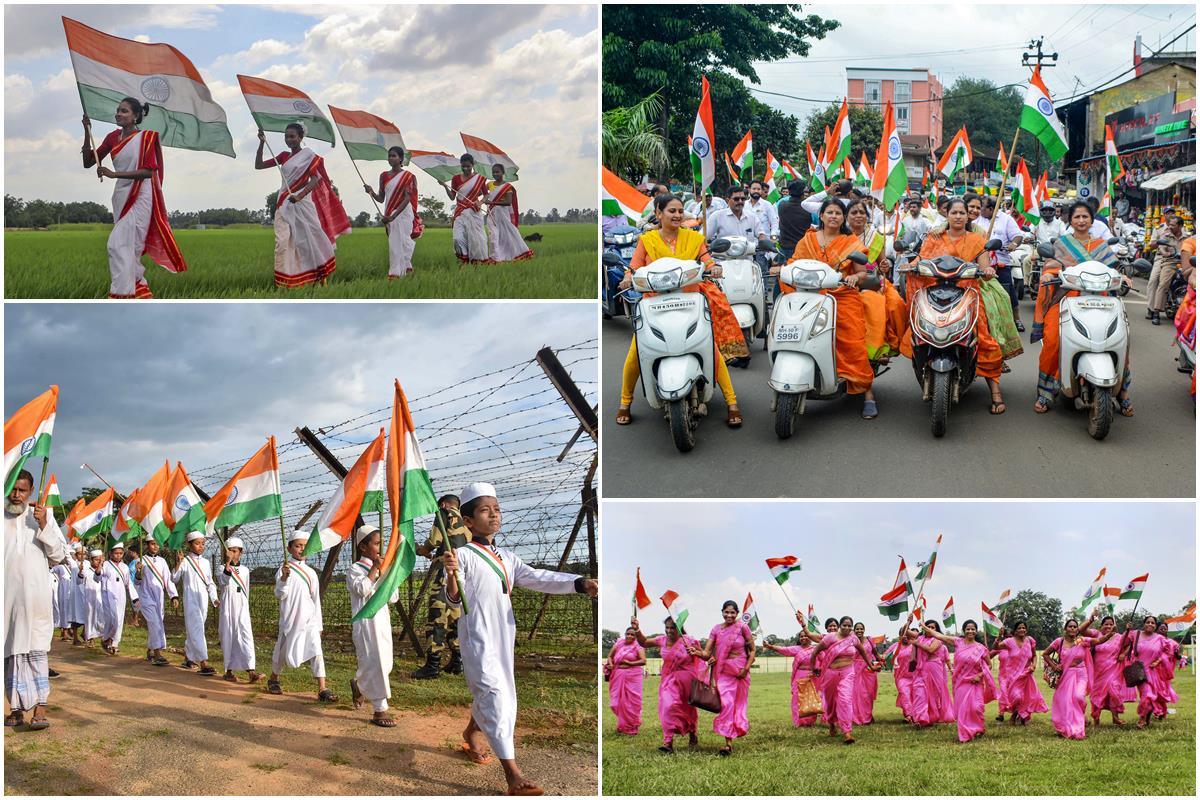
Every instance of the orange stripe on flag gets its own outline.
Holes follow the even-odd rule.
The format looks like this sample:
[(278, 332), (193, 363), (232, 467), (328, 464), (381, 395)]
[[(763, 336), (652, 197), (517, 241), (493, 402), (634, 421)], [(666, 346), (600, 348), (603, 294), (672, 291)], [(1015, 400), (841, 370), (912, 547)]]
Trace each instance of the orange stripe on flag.
[(204, 505), (205, 513), (210, 524), (225, 506), (228, 496), (237, 482), (244, 477), (256, 475), (270, 471), (278, 471), (275, 442), (274, 435), (268, 437), (268, 442), (248, 460), (244, 466)]
[(19, 409), (4, 424), (4, 446), (6, 453), (34, 434), (40, 424), (55, 412), (58, 396), (58, 385), (52, 385), (48, 390)]
[(185, 77), (203, 84), (203, 79), (190, 60), (171, 45), (159, 43), (143, 43), (110, 35), (63, 16), (62, 20), (69, 49), (87, 58), (122, 70), (140, 75), (164, 74)]
[(167, 488), (163, 498), (166, 502), (164, 508), (164, 517), (168, 526), (173, 528), (177, 521), (174, 516), (173, 501), (191, 482), (181, 462), (177, 462), (176, 468), (171, 473)]
[(393, 123), (367, 112), (341, 109), (333, 106), (329, 106), (332, 117), (336, 124), (357, 128), (371, 128), (387, 133), (400, 134), (399, 130)]
[(439, 151), (424, 151), (412, 149), (408, 151), (412, 157), (425, 156), (442, 156), (454, 158), (453, 154)]
[(459, 132), (464, 144), (467, 149), (473, 149), (507, 157), (507, 155), (498, 147), (483, 139)]
[(370, 473), (370, 465), (384, 458), (386, 442), (385, 430), (381, 428), (378, 436), (359, 457), (343, 480), (343, 501), (328, 527), (342, 535), (343, 540), (347, 539), (354, 529), (354, 524), (359, 516)]
[(400, 498), (405, 457), (405, 423), (411, 425), (411, 418), (408, 412), (407, 402), (397, 378), (394, 382), (394, 399), (388, 438), (385, 466), (386, 488), (391, 518), (391, 531), (381, 567), (381, 574), (386, 573), (391, 565), (398, 550), (400, 539), (399, 532)]
[(302, 98), (311, 101), (307, 94), (295, 88), (279, 83), (259, 78), (238, 74), (237, 78), (244, 94), (284, 98)]

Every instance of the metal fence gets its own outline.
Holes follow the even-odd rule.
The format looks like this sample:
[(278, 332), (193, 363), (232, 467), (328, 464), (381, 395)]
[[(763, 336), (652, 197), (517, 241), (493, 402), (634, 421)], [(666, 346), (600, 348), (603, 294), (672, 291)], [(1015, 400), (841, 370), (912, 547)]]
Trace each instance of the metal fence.
[[(580, 422), (533, 358), (409, 399), (409, 405), (436, 494), (456, 493), (470, 481), (486, 481), (495, 485), (505, 514), (498, 542), (532, 565), (557, 570), (580, 511), (583, 486), (596, 455), (596, 445), (588, 435), (580, 436), (563, 455)], [(518, 648), (594, 658), (596, 637), (594, 603), (573, 595), (551, 597), (532, 641), (528, 638), (544, 596), (516, 589), (512, 595), (518, 628)], [(276, 636), (279, 606), (273, 593), (274, 575), (284, 556), (279, 520), (273, 519), (243, 526), (235, 532), (248, 546), (242, 563), (252, 568), (251, 612), (256, 638)], [(299, 438), (277, 444), (286, 531), (294, 530), (308, 510), (334, 493), (339, 480)], [(306, 426), (348, 469), (390, 419), (391, 403), (338, 422), (296, 419), (296, 428)], [(342, 549), (322, 601), (325, 647), (351, 649), (349, 599), (343, 575), (353, 560), (348, 546)], [(587, 400), (595, 405), (597, 392), (597, 342), (593, 339), (553, 351)], [(412, 606), (415, 629), (422, 640), (430, 593), (419, 594), (429, 562), (419, 557), (413, 575), (399, 590), (405, 612)], [(220, 488), (244, 462), (231, 461), (190, 471), (193, 484), (211, 493)], [(585, 573), (596, 560), (587, 535), (579, 534), (567, 553), (565, 571)], [(393, 624), (402, 652), (405, 644), (400, 613), (392, 609)], [(432, 518), (417, 522), (418, 544), (427, 533)], [(215, 574), (221, 567), (219, 546), (210, 549)], [(307, 560), (320, 572), (327, 553)], [(387, 531), (391, 518), (384, 512), (381, 528)], [(246, 457), (259, 445), (248, 441)], [(389, 386), (380, 392), (390, 399)]]

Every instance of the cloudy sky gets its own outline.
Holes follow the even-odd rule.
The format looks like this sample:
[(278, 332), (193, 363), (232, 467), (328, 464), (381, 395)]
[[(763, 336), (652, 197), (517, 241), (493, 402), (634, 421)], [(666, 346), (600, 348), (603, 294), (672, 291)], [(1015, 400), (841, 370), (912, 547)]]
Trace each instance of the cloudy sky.
[(641, 613), (657, 621), (665, 616), (658, 598), (667, 588), (678, 592), (697, 623), (692, 633), (703, 634), (720, 621), (720, 604), (730, 598), (741, 605), (750, 591), (765, 631), (786, 637), (796, 633), (794, 614), (763, 563), (766, 558), (793, 555), (802, 559), (803, 571), (788, 582), (791, 596), (802, 611), (811, 602), (820, 618), (847, 614), (866, 621), (869, 633), (890, 633), (896, 626), (876, 611), (877, 599), (892, 587), (901, 554), (912, 577), (931, 551), (938, 531), (944, 536), (935, 571), (926, 589), (929, 611), (940, 613), (950, 595), (954, 597), (959, 620), (978, 619), (981, 601), (992, 605), (1003, 590), (1036, 589), (1063, 600), (1065, 610), (1078, 602), (1101, 567), (1107, 567), (1108, 584), (1122, 587), (1133, 577), (1150, 572), (1144, 603), (1155, 611), (1175, 611), (1195, 597), (1195, 510), (1191, 503), (930, 503), (703, 503), (605, 503), (602, 511), (602, 622), (609, 630), (628, 623), (636, 567), (655, 605)]
[[(111, 201), (111, 183), (101, 183), (80, 165), (81, 108), (60, 18), (65, 15), (118, 37), (173, 44), (193, 61), (226, 114), (238, 158), (176, 149), (167, 150), (165, 194), (169, 209), (190, 210), (218, 207), (260, 208), (279, 182), (275, 172), (255, 172), (256, 130), (235, 79), (238, 73), (268, 78), (302, 89), (320, 105), (371, 111), (397, 124), (410, 148), (462, 153), (461, 131), (488, 139), (507, 152), (522, 169), (518, 189), (523, 209), (596, 207), (597, 19), (595, 5), (402, 5), (380, 6), (293, 4), (285, 7), (240, 5), (5, 5), (5, 192), (29, 199)], [(372, 207), (343, 148), (312, 140), (307, 144), (322, 156), (351, 216)], [(435, 181), (417, 170), (420, 193), (445, 198)], [(386, 167), (386, 162), (362, 162), (359, 167), (370, 182)], [(116, 126), (96, 120), (92, 129), (98, 141)], [(267, 140), (277, 151), (282, 148), (282, 134), (271, 133)]]
[[(1066, 97), (1093, 87), (1131, 67), (1134, 38), (1140, 32), (1144, 44), (1154, 49), (1194, 23), (1194, 4), (1108, 4), (1042, 3), (1035, 5), (984, 5), (969, 3), (946, 5), (904, 3), (884, 5), (843, 2), (836, 5), (804, 4), (804, 12), (841, 21), (841, 27), (813, 44), (807, 57), (756, 65), (762, 82), (751, 87), (755, 98), (801, 119), (846, 95), (846, 67), (930, 68), (948, 89), (962, 75), (990, 80), (998, 85), (1027, 82), (1029, 69), (1021, 66), (1021, 56), (1030, 40), (1044, 35), (1043, 51), (1059, 53), (1058, 67), (1043, 70), (1047, 86), (1054, 97)], [(1195, 50), (1194, 30), (1169, 49)], [(808, 102), (754, 93), (755, 88), (820, 101)]]

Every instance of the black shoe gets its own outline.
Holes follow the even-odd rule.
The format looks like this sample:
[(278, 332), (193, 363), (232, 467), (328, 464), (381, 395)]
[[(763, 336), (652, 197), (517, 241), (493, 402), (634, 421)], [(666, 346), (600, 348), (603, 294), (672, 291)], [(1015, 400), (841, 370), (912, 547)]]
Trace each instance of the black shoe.
[(48, 668), (48, 678), (57, 678), (61, 674), (52, 668)]
[(440, 655), (430, 652), (427, 656), (426, 663), (421, 667), (410, 674), (413, 679), (434, 679), (439, 677), (441, 672)]
[(1151, 324), (1155, 326), (1161, 325), (1159, 312), (1155, 311), (1153, 314), (1151, 321)]
[(445, 672), (449, 674), (461, 674), (463, 671), (461, 656), (459, 651), (453, 651), (450, 659), (444, 669)]
[(1153, 319), (1153, 316), (1154, 312), (1148, 309), (1146, 312), (1146, 319), (1149, 320)]

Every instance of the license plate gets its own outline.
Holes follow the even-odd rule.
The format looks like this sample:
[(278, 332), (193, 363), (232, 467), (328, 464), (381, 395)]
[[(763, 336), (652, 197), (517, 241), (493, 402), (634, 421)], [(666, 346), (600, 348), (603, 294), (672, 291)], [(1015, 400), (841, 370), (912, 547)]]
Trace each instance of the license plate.
[(1079, 308), (1097, 309), (1111, 309), (1113, 302), (1101, 299), (1083, 299), (1076, 302)]
[(800, 341), (802, 334), (802, 325), (782, 325), (777, 327), (775, 335), (776, 341), (781, 342), (795, 342)]
[(685, 299), (669, 299), (653, 303), (653, 309), (656, 311), (668, 311), (683, 310), (691, 308), (692, 304)]

